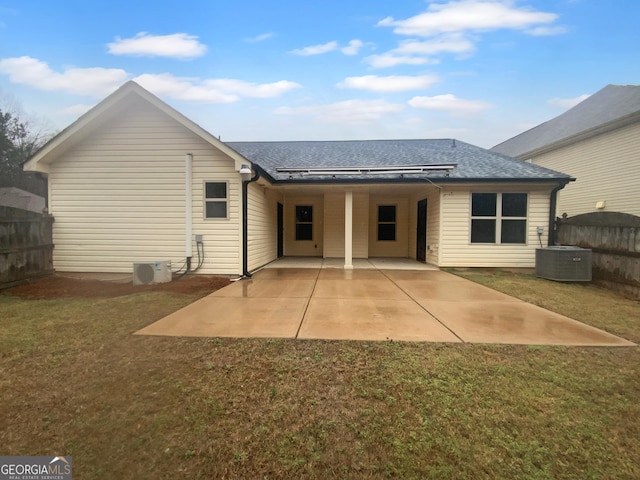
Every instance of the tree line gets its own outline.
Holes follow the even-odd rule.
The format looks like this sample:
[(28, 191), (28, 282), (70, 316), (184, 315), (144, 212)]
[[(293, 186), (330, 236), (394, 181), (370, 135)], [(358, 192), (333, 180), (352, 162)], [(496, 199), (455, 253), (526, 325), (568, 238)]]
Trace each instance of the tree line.
[(33, 172), (23, 172), (23, 165), (48, 139), (33, 129), (28, 121), (21, 120), (18, 115), (0, 108), (0, 187), (15, 187), (46, 197), (47, 193), (47, 185), (46, 178), (41, 174)]

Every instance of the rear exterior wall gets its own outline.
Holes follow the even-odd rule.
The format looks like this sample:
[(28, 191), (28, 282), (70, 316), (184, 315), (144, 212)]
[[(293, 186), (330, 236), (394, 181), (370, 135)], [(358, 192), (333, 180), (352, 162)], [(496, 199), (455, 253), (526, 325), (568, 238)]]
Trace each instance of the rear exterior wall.
[[(474, 186), (445, 187), (441, 193), (440, 232), (440, 241), (438, 267), (522, 267), (531, 268), (535, 266), (535, 250), (541, 246), (547, 246), (548, 236), (550, 194), (552, 187), (548, 186), (516, 185), (478, 185)], [(480, 192), (495, 193), (528, 193), (526, 244), (471, 244), (471, 194)], [(544, 228), (544, 233), (539, 237), (536, 230), (539, 226)]]
[[(98, 272), (131, 273), (133, 262), (171, 260), (174, 271), (184, 263), (186, 254), (185, 153), (193, 153), (192, 209), (193, 215), (193, 234), (203, 234), (204, 260), (200, 273), (219, 274), (241, 274), (241, 252), (240, 179), (231, 159), (163, 113), (144, 102), (133, 102), (126, 111), (108, 121), (68, 151), (52, 165), (49, 176), (50, 196), (50, 210), (56, 219), (53, 229), (54, 250), (53, 259), (55, 269), (62, 272)], [(204, 219), (204, 185), (206, 181), (227, 182), (227, 217), (223, 219)], [(196, 246), (192, 239), (195, 266), (197, 262)]]

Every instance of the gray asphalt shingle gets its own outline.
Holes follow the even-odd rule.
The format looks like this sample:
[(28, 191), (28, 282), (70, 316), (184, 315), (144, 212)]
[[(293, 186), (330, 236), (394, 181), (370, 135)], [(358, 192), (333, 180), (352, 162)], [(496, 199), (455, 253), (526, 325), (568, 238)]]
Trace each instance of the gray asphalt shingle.
[[(568, 175), (530, 164), (461, 141), (450, 139), (432, 140), (380, 140), (358, 141), (310, 141), (288, 142), (226, 142), (230, 147), (261, 168), (275, 181), (289, 182), (310, 181), (380, 181), (430, 178), (448, 181), (529, 180), (569, 180)], [(450, 173), (436, 172), (401, 176), (397, 174), (373, 175), (369, 174), (351, 175), (307, 175), (303, 176), (276, 171), (280, 168), (372, 167), (385, 166), (434, 165), (452, 163), (457, 165)]]

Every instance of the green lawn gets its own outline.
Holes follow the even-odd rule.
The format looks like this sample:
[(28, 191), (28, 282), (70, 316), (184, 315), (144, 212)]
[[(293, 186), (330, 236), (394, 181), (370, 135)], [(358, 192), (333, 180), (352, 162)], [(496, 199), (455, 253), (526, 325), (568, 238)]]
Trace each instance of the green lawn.
[[(32, 300), (0, 295), (0, 455), (73, 455), (74, 479), (350, 478), (489, 479), (640, 479), (640, 348), (580, 348), (243, 339), (191, 339), (132, 336), (134, 331), (195, 300), (198, 296), (148, 291), (115, 298)], [(591, 286), (559, 284), (511, 273), (465, 271), (460, 274), (640, 343), (640, 304)]]

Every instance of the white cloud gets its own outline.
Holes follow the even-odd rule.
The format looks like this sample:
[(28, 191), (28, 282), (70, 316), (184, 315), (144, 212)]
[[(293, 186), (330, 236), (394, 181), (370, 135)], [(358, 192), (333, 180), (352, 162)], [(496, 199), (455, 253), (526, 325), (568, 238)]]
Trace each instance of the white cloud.
[(201, 102), (208, 103), (232, 103), (240, 100), (238, 95), (222, 92), (214, 88), (207, 88), (193, 78), (179, 78), (169, 74), (144, 74), (133, 79), (143, 87), (156, 95), (168, 97), (180, 100)]
[(547, 101), (547, 104), (556, 107), (567, 109), (571, 108), (590, 97), (590, 94), (584, 94), (574, 98), (563, 99), (561, 98), (554, 98)]
[(481, 112), (492, 107), (492, 105), (486, 102), (478, 100), (471, 100), (461, 99), (451, 94), (447, 94), (429, 97), (427, 96), (418, 96), (414, 97), (407, 103), (414, 108), (440, 111), (444, 111), (456, 116), (465, 116)]
[(383, 116), (399, 112), (404, 109), (404, 105), (390, 103), (383, 100), (364, 100), (354, 99), (330, 104), (299, 107), (280, 107), (273, 112), (278, 115), (298, 115), (314, 117), (324, 122), (354, 125), (359, 125), (368, 124), (380, 120)]
[(513, 1), (505, 0), (463, 0), (446, 3), (431, 3), (426, 12), (417, 15), (403, 20), (397, 20), (391, 17), (387, 17), (379, 22), (377, 26), (384, 26), (393, 27), (396, 34), (429, 37), (444, 33), (472, 31), (485, 31), (503, 29), (516, 29), (523, 30), (539, 24), (548, 24), (553, 22), (558, 18), (558, 14), (536, 11), (530, 8), (515, 6)]
[(415, 65), (434, 64), (439, 63), (439, 60), (433, 57), (440, 54), (447, 53), (457, 54), (458, 56), (470, 54), (475, 50), (475, 45), (467, 38), (460, 34), (445, 34), (429, 40), (424, 41), (415, 39), (402, 41), (397, 48), (383, 54), (369, 56), (363, 60), (375, 68), (386, 68), (404, 64), (409, 65)]
[(129, 74), (122, 69), (92, 68), (82, 68), (68, 67), (62, 72), (55, 72), (46, 63), (31, 57), (24, 56), (20, 57), (8, 58), (0, 60), (0, 72), (9, 76), (11, 82), (30, 86), (39, 90), (52, 91), (61, 91), (78, 95), (101, 97), (111, 93), (129, 78)]
[(439, 81), (438, 77), (434, 75), (410, 76), (388, 76), (366, 75), (358, 77), (347, 77), (341, 82), (337, 84), (338, 87), (343, 88), (359, 89), (380, 92), (395, 92), (424, 89)]
[(233, 79), (207, 79), (203, 80), (195, 78), (177, 77), (166, 73), (164, 74), (144, 74), (134, 79), (139, 84), (156, 95), (165, 96), (180, 100), (210, 103), (232, 103), (238, 101), (243, 97), (262, 98), (277, 97), (301, 86), (297, 83), (284, 80), (272, 83), (259, 84)]
[(350, 41), (348, 46), (341, 48), (341, 52), (346, 55), (350, 56), (357, 55), (362, 47), (364, 46), (364, 42), (360, 40), (356, 39)]
[(323, 44), (310, 46), (299, 49), (295, 49), (290, 52), (294, 54), (302, 56), (309, 56), (322, 54), (337, 50), (339, 46), (337, 41), (333, 41)]
[(258, 43), (266, 40), (271, 38), (275, 36), (275, 34), (271, 32), (261, 34), (254, 37), (246, 38), (245, 41), (251, 43)]
[(568, 31), (566, 27), (562, 26), (539, 26), (525, 31), (532, 36), (552, 36), (564, 34)]
[(198, 41), (198, 37), (184, 33), (179, 33), (168, 35), (152, 35), (146, 32), (140, 32), (132, 38), (124, 39), (117, 37), (115, 41), (108, 44), (108, 52), (115, 55), (152, 56), (169, 57), (181, 59), (189, 59), (202, 56), (206, 53), (207, 47)]
[(467, 38), (458, 34), (450, 34), (448, 35), (443, 35), (427, 41), (411, 40), (402, 41), (397, 49), (392, 50), (393, 53), (415, 55), (434, 55), (442, 53), (450, 53), (463, 54), (475, 51), (475, 45)]
[(391, 52), (381, 54), (368, 56), (363, 60), (375, 68), (388, 68), (400, 65), (421, 65), (438, 63), (438, 61), (429, 59), (424, 57), (419, 57), (407, 55), (397, 55)]
[[(115, 90), (132, 76), (122, 69), (89, 68), (67, 68), (61, 73), (53, 71), (46, 63), (30, 57), (0, 59), (0, 73), (7, 74), (12, 82), (27, 85), (40, 90), (65, 92), (77, 95), (104, 97)], [(133, 79), (154, 94), (182, 100), (212, 103), (233, 103), (244, 97), (257, 98), (269, 98), (276, 97), (301, 87), (298, 83), (285, 80), (269, 83), (255, 83), (234, 79), (202, 79), (195, 77), (177, 77), (165, 72), (165, 74), (143, 74)]]
[(365, 43), (358, 39), (352, 39), (347, 46), (341, 47), (337, 41), (333, 41), (322, 44), (309, 46), (299, 49), (295, 49), (289, 52), (301, 56), (307, 56), (318, 55), (340, 50), (344, 55), (353, 56), (358, 54), (360, 50), (365, 44)]

